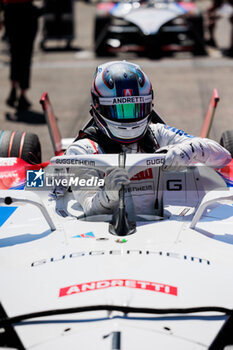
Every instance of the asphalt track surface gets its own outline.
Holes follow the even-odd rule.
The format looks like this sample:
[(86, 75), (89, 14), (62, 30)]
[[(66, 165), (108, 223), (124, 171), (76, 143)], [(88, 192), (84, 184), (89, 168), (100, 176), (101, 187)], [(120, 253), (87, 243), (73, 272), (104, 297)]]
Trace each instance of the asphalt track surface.
[[(42, 145), (43, 161), (48, 160), (53, 154), (52, 146), (47, 127), (44, 120), (39, 100), (43, 92), (47, 91), (51, 100), (58, 122), (63, 137), (75, 137), (78, 131), (89, 118), (90, 94), (90, 89), (94, 72), (97, 65), (113, 59), (105, 58), (95, 58), (93, 51), (93, 42), (92, 38), (95, 9), (93, 4), (81, 2), (75, 2), (75, 14), (76, 36), (71, 51), (55, 50), (44, 52), (40, 50), (41, 26), (38, 33), (33, 58), (31, 86), (28, 95), (33, 104), (29, 112), (19, 115), (11, 108), (5, 105), (5, 101), (9, 91), (9, 57), (7, 45), (1, 41), (0, 46), (0, 129), (28, 131), (38, 134)], [(140, 58), (132, 54), (124, 54), (115, 59), (125, 59), (139, 64), (151, 79), (155, 95), (154, 101), (156, 110), (167, 123), (194, 135), (199, 135), (201, 127), (213, 88), (217, 88), (220, 96), (220, 101), (211, 132), (209, 137), (219, 141), (222, 131), (233, 128), (233, 59), (223, 57), (219, 51), (211, 50), (209, 57), (194, 57), (189, 54), (180, 54), (174, 57), (161, 59), (157, 61), (146, 58)], [(217, 40), (220, 48), (228, 47), (230, 27), (227, 20), (221, 19), (217, 28)], [(51, 48), (63, 47), (64, 41), (50, 42)], [(204, 0), (197, 3), (204, 10), (209, 2)]]

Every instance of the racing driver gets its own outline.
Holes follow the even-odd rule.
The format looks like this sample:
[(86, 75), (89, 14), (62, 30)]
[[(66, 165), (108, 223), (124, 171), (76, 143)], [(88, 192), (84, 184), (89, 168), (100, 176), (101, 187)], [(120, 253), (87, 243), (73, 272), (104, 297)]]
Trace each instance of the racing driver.
[[(113, 61), (98, 66), (95, 73), (91, 93), (91, 109), (92, 121), (79, 134), (75, 141), (68, 148), (65, 154), (70, 155), (116, 153), (124, 152), (129, 153), (154, 153), (164, 146), (169, 146), (163, 167), (164, 171), (177, 171), (181, 167), (187, 166), (194, 162), (199, 162), (214, 168), (223, 167), (231, 161), (230, 153), (216, 142), (212, 140), (191, 136), (181, 130), (165, 125), (153, 109), (153, 92), (151, 83), (147, 76), (138, 65), (125, 61)], [(131, 186), (129, 177), (125, 169), (112, 167), (105, 170), (105, 187), (90, 191), (76, 190), (75, 196), (83, 208), (85, 215), (103, 214), (113, 212), (118, 203), (121, 184)], [(143, 195), (135, 196), (134, 204), (140, 210), (151, 204), (146, 192), (147, 186)], [(54, 191), (55, 196), (63, 195), (66, 189), (57, 187)], [(89, 175), (96, 170), (91, 169)]]

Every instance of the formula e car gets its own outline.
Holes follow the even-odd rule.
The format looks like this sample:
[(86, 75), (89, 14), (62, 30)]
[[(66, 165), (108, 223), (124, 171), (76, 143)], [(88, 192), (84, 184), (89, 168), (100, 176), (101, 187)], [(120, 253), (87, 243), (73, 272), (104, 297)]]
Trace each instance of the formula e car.
[[(27, 163), (19, 157), (0, 157), (0, 170), (1, 186), (0, 197), (0, 348), (47, 350), (74, 349), (148, 349), (227, 349), (233, 342), (232, 330), (233, 314), (233, 282), (232, 278), (233, 258), (233, 193), (232, 189), (233, 163), (219, 172), (197, 164), (181, 172), (162, 173), (164, 154), (117, 154), (69, 156), (61, 155), (62, 145), (54, 119), (50, 126), (56, 156), (48, 162), (35, 165)], [(115, 213), (107, 215), (85, 216), (75, 197), (75, 192), (69, 189), (65, 195), (54, 200), (49, 197), (50, 186), (46, 179), (48, 174), (69, 167), (69, 175), (77, 168), (101, 170), (110, 165), (127, 167), (136, 193), (142, 179), (146, 179), (149, 190), (154, 191), (156, 198), (153, 213), (135, 213), (130, 203), (130, 194), (121, 189), (119, 207)], [(47, 117), (54, 117), (46, 94), (43, 101)]]
[(101, 2), (97, 3), (94, 32), (94, 42), (95, 52), (97, 56), (113, 55), (118, 52), (136, 52), (142, 55), (146, 55), (152, 58), (159, 58), (162, 56), (176, 52), (185, 51), (191, 52), (195, 55), (206, 55), (204, 43), (203, 16), (193, 0), (176, 1), (172, 0), (125, 1), (123, 1)]

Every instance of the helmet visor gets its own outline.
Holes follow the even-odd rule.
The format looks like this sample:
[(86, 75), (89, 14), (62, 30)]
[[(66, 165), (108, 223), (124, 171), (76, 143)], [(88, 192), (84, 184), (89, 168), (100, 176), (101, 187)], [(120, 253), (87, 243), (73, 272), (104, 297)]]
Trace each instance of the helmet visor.
[(100, 102), (100, 113), (106, 118), (113, 121), (123, 122), (129, 122), (138, 121), (146, 117), (151, 112), (152, 108), (152, 95), (146, 96), (128, 96), (124, 97), (106, 98), (99, 98)]

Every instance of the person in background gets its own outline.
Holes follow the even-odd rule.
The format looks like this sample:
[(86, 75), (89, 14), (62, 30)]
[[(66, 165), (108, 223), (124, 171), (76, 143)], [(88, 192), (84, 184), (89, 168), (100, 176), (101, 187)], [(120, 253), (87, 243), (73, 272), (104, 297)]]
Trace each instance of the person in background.
[(3, 20), (9, 44), (11, 60), (10, 65), (10, 82), (11, 86), (9, 95), (6, 101), (7, 105), (17, 108), (20, 110), (27, 110), (31, 105), (26, 95), (27, 91), (30, 86), (30, 81), (31, 61), (33, 50), (33, 46), (37, 31), (38, 25), (38, 16), (40, 12), (40, 9), (33, 5), (32, 0), (0, 0), (0, 9), (1, 13), (0, 20), (0, 30), (3, 25)]
[[(215, 34), (216, 24), (217, 20), (223, 16), (223, 13), (220, 12), (224, 12), (226, 17), (228, 17), (231, 24), (231, 38), (230, 47), (226, 50), (224, 52), (227, 56), (232, 57), (233, 57), (233, 0), (212, 0), (212, 5), (208, 8), (207, 13), (207, 26), (208, 30), (209, 38), (207, 41), (207, 45), (214, 47), (218, 47), (217, 46), (215, 38)], [(224, 11), (224, 7), (225, 5), (225, 9)]]

